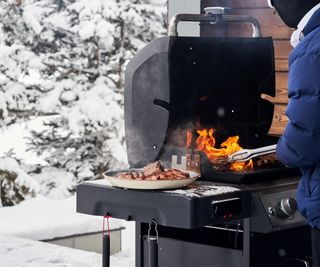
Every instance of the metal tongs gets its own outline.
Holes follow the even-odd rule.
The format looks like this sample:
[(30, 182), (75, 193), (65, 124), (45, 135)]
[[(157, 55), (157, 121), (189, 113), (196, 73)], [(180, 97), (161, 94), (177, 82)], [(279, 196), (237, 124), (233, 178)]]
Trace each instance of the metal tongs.
[(228, 161), (231, 162), (244, 162), (249, 160), (252, 158), (264, 155), (269, 154), (276, 152), (276, 144), (274, 145), (272, 145), (259, 148), (255, 149), (243, 149), (236, 152), (228, 156)]

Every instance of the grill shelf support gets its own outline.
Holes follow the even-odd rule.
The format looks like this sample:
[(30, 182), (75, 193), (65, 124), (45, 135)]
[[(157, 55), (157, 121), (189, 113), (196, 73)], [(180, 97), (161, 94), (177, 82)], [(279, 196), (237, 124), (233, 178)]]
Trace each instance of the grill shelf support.
[[(147, 267), (158, 267), (158, 235), (157, 224), (155, 220), (152, 220), (150, 224), (149, 225), (148, 235), (149, 253), (148, 258), (149, 256), (149, 266)], [(154, 224), (154, 228), (155, 236), (151, 236), (150, 234), (151, 234), (152, 227)]]
[(108, 235), (103, 235), (103, 255), (102, 253), (103, 259), (103, 267), (110, 267), (110, 236)]
[[(109, 215), (103, 217), (103, 228), (102, 253), (102, 266), (105, 267), (110, 267), (110, 232), (109, 219)], [(105, 232), (105, 220), (107, 220), (107, 229)]]

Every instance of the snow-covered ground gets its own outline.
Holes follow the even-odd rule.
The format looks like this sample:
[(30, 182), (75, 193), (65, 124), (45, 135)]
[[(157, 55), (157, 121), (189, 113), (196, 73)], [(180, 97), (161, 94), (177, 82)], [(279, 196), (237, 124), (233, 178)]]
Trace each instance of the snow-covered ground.
[(8, 267), (36, 267), (67, 266), (77, 266), (82, 267), (97, 266), (101, 266), (101, 256), (95, 253), (85, 252), (68, 248), (30, 240), (10, 236), (0, 235), (0, 258), (1, 266)]
[[(102, 230), (102, 217), (79, 214), (75, 213), (75, 196), (69, 198), (58, 200), (52, 200), (41, 196), (27, 200), (18, 205), (11, 207), (0, 208), (0, 267), (44, 267), (59, 266), (90, 267), (101, 266), (101, 255), (58, 246), (30, 240), (43, 240), (72, 235), (76, 234), (96, 232)], [(134, 222), (127, 222), (115, 219), (110, 219), (110, 229), (125, 228), (122, 232), (122, 252), (111, 256), (111, 267), (134, 267), (135, 243), (135, 226)]]
[(135, 253), (135, 222), (130, 222), (122, 221), (123, 225), (125, 228), (126, 229), (122, 231), (122, 251), (124, 254), (125, 255), (129, 255), (130, 260), (132, 264), (131, 265), (130, 267), (136, 266), (134, 265)]
[[(0, 234), (0, 266), (3, 267), (102, 267), (102, 258), (100, 254), (83, 251), (64, 247), (45, 243), (43, 242), (29, 240)], [(134, 262), (133, 255), (131, 251), (127, 250), (111, 256), (110, 267), (134, 267)]]
[[(16, 206), (0, 208), (0, 233), (35, 240), (47, 240), (56, 238), (88, 233), (101, 232), (103, 220), (101, 216), (93, 216), (77, 213), (76, 212), (76, 200), (75, 196), (70, 197), (65, 199), (55, 200), (48, 199), (42, 196), (38, 196), (35, 198), (24, 201)], [(123, 225), (120, 220), (111, 218), (109, 221), (110, 229), (120, 229)]]

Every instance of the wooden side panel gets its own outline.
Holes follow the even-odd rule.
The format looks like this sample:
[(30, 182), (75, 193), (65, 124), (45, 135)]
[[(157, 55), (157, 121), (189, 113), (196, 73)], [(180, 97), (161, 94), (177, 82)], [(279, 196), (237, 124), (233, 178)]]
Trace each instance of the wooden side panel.
[(288, 58), (292, 48), (290, 44), (289, 39), (285, 40), (275, 40), (274, 43), (275, 50), (276, 66), (276, 71), (281, 72), (288, 72)]
[(292, 49), (291, 45), (290, 44), (289, 39), (284, 39), (286, 40), (276, 40), (274, 41), (275, 53), (276, 58), (282, 58), (287, 60)]
[(288, 93), (287, 91), (288, 77), (287, 73), (283, 72), (278, 72), (276, 76), (276, 89), (277, 87), (276, 96), (273, 102), (276, 104), (285, 104), (285, 106), (288, 102)]
[[(264, 8), (262, 9), (233, 9), (230, 13), (237, 15), (247, 15), (252, 16), (258, 19), (261, 25), (261, 31), (263, 36), (271, 36), (276, 39), (286, 39), (292, 34), (292, 30), (285, 25), (284, 25), (279, 17), (274, 15), (272, 9), (268, 8)], [(233, 25), (228, 26), (230, 36), (251, 36), (252, 28), (250, 24), (242, 23), (236, 23)]]
[(286, 115), (285, 114), (286, 105), (275, 105), (275, 111), (273, 119), (273, 123), (270, 129), (269, 134), (273, 135), (278, 136), (282, 134), (286, 125), (287, 125), (288, 119)]

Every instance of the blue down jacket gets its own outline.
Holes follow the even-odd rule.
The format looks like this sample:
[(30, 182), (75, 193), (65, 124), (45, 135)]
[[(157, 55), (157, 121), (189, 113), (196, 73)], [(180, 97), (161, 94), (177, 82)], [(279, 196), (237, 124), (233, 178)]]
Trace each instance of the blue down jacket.
[(303, 31), (304, 37), (295, 49), (291, 53), (289, 59), (289, 83), (288, 87), (289, 101), (286, 112), (289, 122), (282, 137), (279, 140), (277, 147), (277, 154), (281, 162), (288, 166), (300, 167), (302, 174), (302, 178), (299, 185), (297, 195), (298, 206), (299, 210), (304, 216), (311, 227), (320, 229), (320, 8), (313, 15), (306, 26)]

